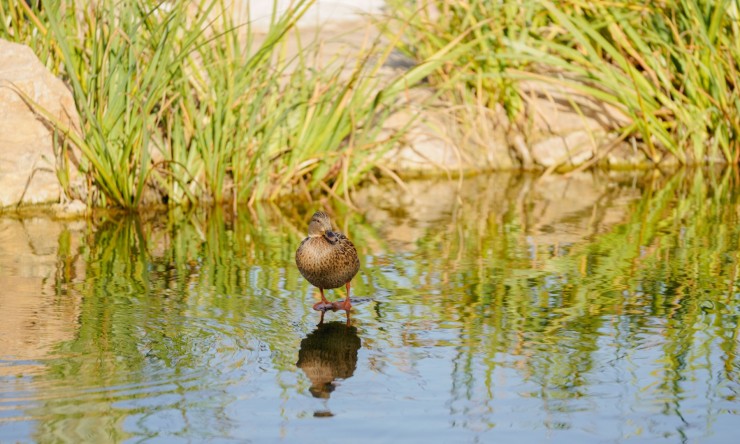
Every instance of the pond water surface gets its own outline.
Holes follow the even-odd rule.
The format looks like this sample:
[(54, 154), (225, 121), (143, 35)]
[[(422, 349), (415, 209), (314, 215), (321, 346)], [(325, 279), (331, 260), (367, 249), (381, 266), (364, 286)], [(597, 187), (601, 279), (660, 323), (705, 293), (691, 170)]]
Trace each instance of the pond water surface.
[[(175, 210), (168, 214), (128, 216), (104, 215), (87, 220), (53, 220), (46, 216), (0, 216), (0, 442), (420, 442), (734, 442), (740, 429), (739, 287), (740, 191), (736, 171), (675, 173), (577, 174), (570, 177), (484, 176), (458, 181), (409, 181), (404, 189), (390, 183), (367, 187), (354, 195), (355, 210), (338, 203), (228, 210)], [(313, 210), (325, 208), (359, 248), (362, 269), (353, 282), (352, 324), (346, 326), (344, 314), (328, 312), (323, 326), (312, 307), (318, 292), (299, 275), (293, 258)], [(344, 289), (327, 292), (330, 300), (344, 298)]]

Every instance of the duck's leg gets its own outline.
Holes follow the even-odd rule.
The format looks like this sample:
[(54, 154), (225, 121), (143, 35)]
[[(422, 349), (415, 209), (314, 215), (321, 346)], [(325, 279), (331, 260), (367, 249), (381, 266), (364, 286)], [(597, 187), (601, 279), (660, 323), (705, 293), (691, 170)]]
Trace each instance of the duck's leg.
[(319, 326), (321, 326), (323, 324), (324, 320), (324, 316), (326, 311), (325, 310), (321, 310), (320, 321), (318, 325)]
[(350, 281), (349, 281), (344, 285), (346, 286), (347, 294), (346, 298), (343, 303), (341, 307), (341, 309), (343, 309), (347, 311), (349, 318), (349, 312), (351, 308), (350, 293)]
[(325, 312), (327, 310), (332, 308), (332, 303), (329, 302), (325, 297), (323, 288), (319, 288), (321, 296), (321, 301), (314, 304), (313, 309), (319, 311)]
[(344, 301), (341, 305), (340, 309), (344, 309), (346, 312), (346, 322), (347, 326), (351, 326), (350, 315), (351, 304), (350, 297), (350, 282), (347, 282), (346, 285), (347, 295), (345, 300)]

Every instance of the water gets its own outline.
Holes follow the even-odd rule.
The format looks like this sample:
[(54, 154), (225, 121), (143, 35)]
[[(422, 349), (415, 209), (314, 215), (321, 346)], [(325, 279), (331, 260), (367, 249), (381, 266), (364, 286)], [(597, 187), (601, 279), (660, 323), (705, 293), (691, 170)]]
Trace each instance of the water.
[[(735, 172), (688, 172), (665, 176), (652, 173), (538, 178), (512, 175), (481, 176), (463, 181), (411, 181), (403, 191), (391, 183), (363, 188), (354, 198), (360, 212), (335, 204), (335, 224), (353, 239), (361, 255), (362, 270), (353, 283), (353, 307), (350, 327), (341, 312), (327, 313), (323, 326), (311, 306), (319, 296), (296, 270), (292, 257), (315, 205), (243, 208), (235, 215), (228, 210), (188, 211), (132, 216), (100, 215), (90, 221), (52, 220), (44, 216), (0, 217), (0, 338), (0, 442), (9, 442), (405, 442), (733, 442), (740, 423), (740, 362), (738, 355), (740, 292), (738, 281), (740, 195)], [(344, 297), (344, 289), (328, 292), (330, 301)]]

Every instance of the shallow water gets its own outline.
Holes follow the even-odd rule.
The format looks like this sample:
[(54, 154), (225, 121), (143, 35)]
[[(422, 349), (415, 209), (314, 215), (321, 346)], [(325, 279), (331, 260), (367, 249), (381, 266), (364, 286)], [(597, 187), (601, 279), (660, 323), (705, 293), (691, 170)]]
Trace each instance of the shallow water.
[[(368, 442), (733, 442), (740, 423), (740, 363), (738, 352), (740, 293), (738, 282), (740, 194), (734, 171), (675, 174), (577, 175), (568, 178), (495, 175), (456, 181), (415, 181), (402, 190), (390, 183), (361, 189), (353, 198), (359, 211), (330, 206), (336, 225), (353, 239), (361, 255), (362, 271), (354, 281), (351, 326), (346, 326), (344, 314), (328, 312), (323, 326), (311, 307), (318, 295), (294, 268), (293, 255), (315, 206), (241, 208), (236, 216), (228, 211), (174, 211), (168, 215), (101, 216), (89, 221), (57, 221), (42, 217), (0, 217), (0, 405), (0, 441), (73, 442), (139, 441)], [(344, 289), (327, 293), (332, 301), (344, 297)]]

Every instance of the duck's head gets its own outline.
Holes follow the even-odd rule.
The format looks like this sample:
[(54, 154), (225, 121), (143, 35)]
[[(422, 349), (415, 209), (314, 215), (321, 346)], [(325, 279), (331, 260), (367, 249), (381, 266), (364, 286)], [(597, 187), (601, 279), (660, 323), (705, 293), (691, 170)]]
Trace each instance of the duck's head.
[(331, 221), (328, 215), (321, 211), (317, 211), (312, 217), (308, 229), (308, 236), (312, 238), (323, 237), (329, 242), (333, 244), (337, 242), (338, 238), (332, 229)]

